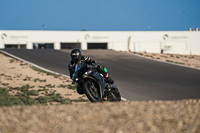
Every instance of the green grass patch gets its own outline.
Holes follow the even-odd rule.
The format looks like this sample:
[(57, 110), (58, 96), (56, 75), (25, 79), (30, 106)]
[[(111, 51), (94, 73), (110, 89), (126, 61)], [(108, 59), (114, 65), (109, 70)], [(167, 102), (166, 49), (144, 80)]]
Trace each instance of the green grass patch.
[(42, 82), (46, 82), (46, 79), (42, 80), (38, 78), (34, 79), (34, 82), (38, 82), (36, 81)]
[(31, 77), (26, 76), (26, 78), (22, 80), (25, 81), (30, 81), (31, 79)]
[[(82, 97), (78, 98), (79, 99), (71, 100), (72, 99), (62, 97), (60, 93), (56, 93), (56, 90), (48, 91), (49, 90), (44, 88), (42, 89), (36, 90), (32, 90), (29, 88), (33, 88), (36, 86), (31, 86), (28, 84), (25, 85), (20, 87), (12, 87), (8, 86), (4, 88), (0, 88), (0, 106), (6, 106), (25, 105), (36, 105), (40, 104), (47, 105), (49, 102), (49, 104), (53, 102), (58, 102), (58, 104), (70, 104), (73, 102), (89, 102), (89, 100)], [(61, 85), (63, 88), (67, 87), (74, 90), (76, 89), (76, 85)], [(41, 91), (45, 91), (44, 94), (46, 96), (39, 96), (39, 92)], [(48, 87), (56, 87), (53, 85), (49, 84), (45, 86)], [(15, 95), (15, 92), (11, 90), (18, 90), (18, 91)], [(31, 96), (35, 96), (36, 97), (31, 97)]]
[(2, 85), (7, 86), (10, 84), (8, 83), (1, 83)]
[(29, 64), (25, 63), (24, 64), (21, 62), (20, 66), (24, 66)]
[(3, 76), (7, 78), (7, 80), (12, 80), (12, 77), (8, 75), (2, 74), (0, 76)]
[(40, 93), (36, 90), (31, 90), (24, 92), (24, 93), (28, 95), (38, 96), (39, 94)]
[(165, 61), (168, 62), (172, 62), (174, 61), (168, 60)]
[(183, 65), (185, 65), (185, 63), (175, 62), (175, 63)]
[(153, 58), (154, 57), (150, 55), (146, 55), (144, 56), (149, 57)]
[(38, 91), (48, 91), (50, 89), (46, 89), (45, 88), (41, 89), (38, 89)]
[(71, 100), (74, 102), (90, 102), (89, 99), (78, 98), (78, 99)]
[(166, 56), (162, 56), (160, 57), (169, 58)]
[(67, 85), (61, 84), (57, 87), (60, 87), (65, 88), (69, 86)]
[(45, 85), (45, 87), (51, 88), (55, 88), (55, 85), (47, 84), (49, 85)]
[(8, 90), (5, 88), (0, 88), (0, 106), (6, 106), (21, 105), (30, 105), (37, 104), (37, 101), (34, 99), (30, 97), (25, 94), (18, 93), (18, 97), (16, 97), (12, 95), (9, 94), (9, 90)]
[(13, 63), (15, 60), (14, 59), (10, 59), (10, 63)]
[(45, 96), (41, 96), (34, 98), (30, 97), (30, 95), (37, 96), (39, 95), (39, 92), (35, 90), (28, 90), (27, 85), (25, 90), (25, 87), (15, 87), (15, 89), (19, 90), (23, 90), (23, 92), (17, 92), (17, 94), (15, 96), (10, 94), (9, 91), (11, 91), (9, 88), (9, 90), (6, 88), (0, 88), (0, 106), (6, 106), (23, 105), (31, 105), (44, 104), (44, 105), (51, 102), (59, 102), (61, 104), (71, 104), (72, 102), (72, 100), (68, 98), (63, 98), (60, 93), (55, 94), (55, 92), (46, 93), (48, 94)]
[(74, 90), (78, 89), (77, 88), (77, 85), (73, 84), (75, 85), (70, 85), (72, 84), (66, 86), (69, 87), (67, 88)]

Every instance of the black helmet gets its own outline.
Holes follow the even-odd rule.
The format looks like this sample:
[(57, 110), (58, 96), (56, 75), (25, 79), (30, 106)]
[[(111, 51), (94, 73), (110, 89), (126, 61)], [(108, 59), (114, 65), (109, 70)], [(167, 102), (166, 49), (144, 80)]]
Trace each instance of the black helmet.
[(82, 54), (80, 49), (76, 48), (72, 50), (70, 54), (71, 58), (72, 61), (77, 62), (81, 59)]

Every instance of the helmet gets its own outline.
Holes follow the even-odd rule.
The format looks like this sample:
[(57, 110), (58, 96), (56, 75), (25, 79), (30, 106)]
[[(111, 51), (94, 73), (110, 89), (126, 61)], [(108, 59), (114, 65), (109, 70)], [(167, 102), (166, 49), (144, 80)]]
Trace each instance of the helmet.
[(70, 54), (71, 58), (72, 61), (77, 62), (81, 59), (82, 54), (80, 49), (76, 48), (72, 50)]

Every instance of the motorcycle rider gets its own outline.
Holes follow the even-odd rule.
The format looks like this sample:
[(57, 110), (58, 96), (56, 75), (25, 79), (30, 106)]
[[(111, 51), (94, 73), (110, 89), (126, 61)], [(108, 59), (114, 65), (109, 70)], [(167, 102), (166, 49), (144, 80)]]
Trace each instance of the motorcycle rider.
[[(68, 69), (70, 73), (70, 77), (72, 80), (72, 77), (75, 71), (75, 67), (78, 62), (80, 61), (84, 61), (89, 64), (91, 64), (95, 62), (97, 62), (91, 59), (91, 58), (87, 56), (83, 56), (80, 49), (76, 48), (72, 50), (70, 54), (71, 58), (71, 60), (68, 64)], [(100, 65), (96, 65), (98, 66), (96, 67), (98, 72), (102, 74), (104, 77), (106, 82), (109, 83), (113, 84), (114, 82), (114, 81), (108, 74), (107, 70), (104, 66)], [(77, 91), (79, 94), (83, 94), (84, 93), (79, 85), (77, 85)]]

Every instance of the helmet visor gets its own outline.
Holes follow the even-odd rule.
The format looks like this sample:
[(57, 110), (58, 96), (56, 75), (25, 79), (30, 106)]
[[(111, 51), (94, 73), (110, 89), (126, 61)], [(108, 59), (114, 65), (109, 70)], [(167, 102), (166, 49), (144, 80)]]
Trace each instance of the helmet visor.
[(81, 55), (77, 52), (78, 53), (72, 53), (71, 55), (71, 59), (74, 61), (76, 61), (80, 59)]

